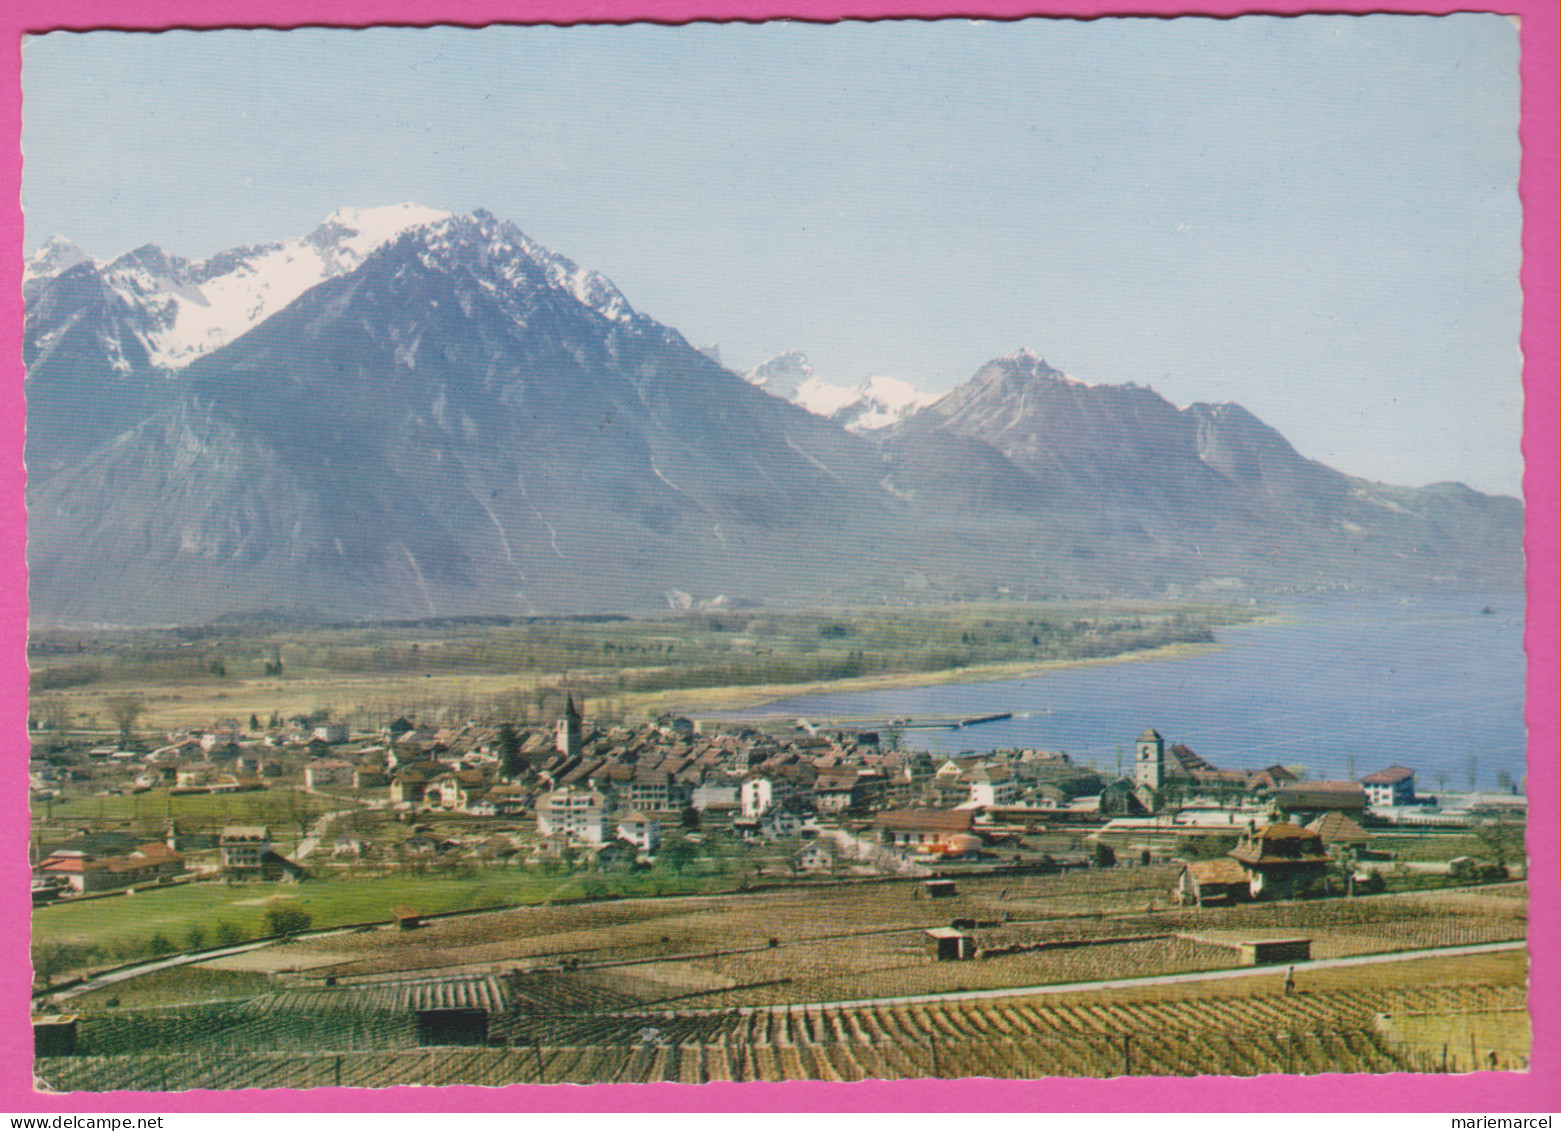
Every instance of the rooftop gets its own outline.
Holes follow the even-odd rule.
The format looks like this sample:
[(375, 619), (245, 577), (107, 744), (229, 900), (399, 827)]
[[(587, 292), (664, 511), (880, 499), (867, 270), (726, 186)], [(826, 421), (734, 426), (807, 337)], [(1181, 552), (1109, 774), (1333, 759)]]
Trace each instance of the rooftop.
[(1361, 779), (1361, 784), (1392, 784), (1414, 778), (1415, 770), (1396, 765), (1386, 769), (1372, 773)]

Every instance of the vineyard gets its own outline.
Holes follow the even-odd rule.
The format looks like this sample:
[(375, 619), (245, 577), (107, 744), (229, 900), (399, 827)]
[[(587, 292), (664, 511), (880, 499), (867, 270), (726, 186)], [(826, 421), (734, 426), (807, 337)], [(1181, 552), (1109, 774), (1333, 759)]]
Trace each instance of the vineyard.
[(1454, 892), (1370, 896), (1348, 900), (1302, 901), (1187, 910), (1155, 917), (1154, 922), (1175, 921), (1178, 929), (1201, 938), (1230, 941), (1297, 934), (1313, 937), (1312, 957), (1322, 959), (1372, 953), (1512, 941), (1526, 936), (1526, 902), (1520, 899), (1493, 897), (1485, 892)]
[[(1218, 969), (1237, 965), (1236, 944), (1254, 939), (1300, 936), (1312, 939), (1312, 957), (1324, 958), (1521, 939), (1527, 926), (1520, 884), (1467, 892), (1436, 892), (1203, 908), (1170, 908), (1163, 904), (1173, 874), (1166, 868), (1133, 868), (1074, 875), (961, 878), (959, 897), (934, 903), (918, 898), (917, 885), (890, 882), (757, 893), (744, 897), (631, 900), (563, 907), (536, 907), (437, 922), (417, 932), (371, 931), (297, 943), (289, 961), (307, 961), (344, 980), (466, 968), (524, 967), (572, 960), (661, 985), (636, 992), (644, 1001), (695, 991), (711, 995), (695, 1004), (717, 1007), (762, 1006), (1003, 988)], [(924, 930), (955, 919), (984, 923), (972, 935), (986, 956), (976, 962), (938, 963), (926, 955)], [(1092, 940), (1100, 945), (1062, 950), (1056, 944)]]
[[(1235, 944), (1265, 938), (1304, 936), (1315, 959), (1523, 939), (1527, 923), (1523, 885), (1195, 909), (1163, 906), (1167, 869), (1142, 868), (1076, 875), (960, 878), (958, 898), (929, 902), (914, 884), (873, 884), (525, 909), (439, 921), (417, 932), (368, 930), (288, 943), (277, 951), (299, 970), (269, 976), (270, 992), (228, 1001), (181, 999), (179, 1005), (85, 1006), (74, 1029), (74, 1055), (38, 1058), (35, 1071), (50, 1088), (76, 1090), (656, 1081), (855, 1080), (879, 1078), (1435, 1072), (1522, 1066), (1528, 1050), (1522, 958), (1418, 959), (1354, 971), (1308, 968), (1301, 993), (1282, 994), (1282, 973), (1180, 985), (1042, 994), (1025, 989), (1230, 969), (1240, 961)], [(971, 919), (975, 958), (940, 962), (929, 952), (926, 928)], [(1013, 997), (915, 1002), (927, 995), (1017, 989)], [(1404, 967), (1428, 962), (1444, 972), (1428, 982)]]
[[(1236, 966), (1236, 952), (1218, 945), (1157, 935), (1139, 939), (962, 962), (937, 962), (926, 955), (922, 931), (892, 935), (836, 940), (813, 946), (795, 946), (779, 957), (767, 952), (738, 954), (692, 964), (728, 979), (734, 988), (712, 996), (716, 1005), (770, 1006), (806, 1001), (836, 1001), (1003, 988), (1026, 985), (1101, 980), (1133, 974), (1171, 974)], [(1089, 938), (1074, 932), (1058, 932), (1052, 938)]]
[[(1455, 985), (1355, 989), (1289, 996), (1276, 993), (1134, 1002), (1036, 998), (839, 1008), (799, 1006), (679, 1012), (636, 1007), (604, 985), (558, 978), (510, 981), (474, 979), (452, 988), (451, 982), (389, 985), (349, 998), (283, 994), (238, 1005), (131, 1014), (83, 1019), (78, 1056), (38, 1059), (35, 1071), (54, 1090), (148, 1090), (469, 1084), (903, 1079), (982, 1076), (1009, 1078), (1292, 1074), (1464, 1070), (1489, 1051), (1470, 1047), (1468, 1058), (1435, 1063), (1383, 1034), (1378, 1015), (1419, 1016), (1522, 1011), (1526, 993), (1521, 985)], [(480, 1002), (504, 1008), (491, 1016), (485, 1047), (419, 1047), (410, 1008)]]

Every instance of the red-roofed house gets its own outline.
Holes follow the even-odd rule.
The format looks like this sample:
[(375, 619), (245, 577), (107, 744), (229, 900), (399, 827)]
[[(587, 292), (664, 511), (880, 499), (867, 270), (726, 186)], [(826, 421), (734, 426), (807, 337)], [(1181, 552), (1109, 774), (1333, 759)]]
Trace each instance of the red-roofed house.
[(1367, 794), (1368, 802), (1373, 806), (1381, 807), (1411, 805), (1415, 803), (1415, 770), (1395, 765), (1368, 775), (1360, 781)]
[(87, 893), (160, 882), (185, 872), (183, 859), (161, 842), (151, 842), (123, 855), (94, 858), (88, 854), (76, 852), (57, 852), (41, 862), (34, 871), (39, 878), (52, 878), (79, 893)]

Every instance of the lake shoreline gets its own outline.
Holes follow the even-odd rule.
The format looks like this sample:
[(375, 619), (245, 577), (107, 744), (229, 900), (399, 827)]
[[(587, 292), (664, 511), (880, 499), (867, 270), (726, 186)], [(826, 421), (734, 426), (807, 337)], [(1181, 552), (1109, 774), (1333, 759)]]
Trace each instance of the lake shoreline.
[[(934, 673), (905, 673), (868, 683), (815, 681), (811, 687), (763, 686), (670, 694), (664, 702), (707, 711), (713, 724), (769, 719), (776, 726), (802, 716), (816, 724), (882, 729), (897, 719), (925, 722), (912, 745), (938, 756), (1020, 749), (1064, 750), (1080, 764), (1110, 766), (1147, 726), (1223, 768), (1259, 769), (1275, 764), (1301, 768), (1314, 777), (1340, 781), (1392, 765), (1410, 765), (1425, 782), (1477, 776), (1489, 788), (1522, 776), (1529, 747), (1523, 721), (1525, 670), (1520, 617), (1485, 615), (1479, 597), (1453, 595), (1415, 600), (1388, 598), (1290, 605), (1266, 610), (1241, 623), (1217, 626), (1214, 642), (1150, 649), (1094, 659), (988, 665)], [(1428, 747), (1420, 738), (1429, 720), (1435, 720), (1440, 742)], [(946, 730), (933, 724), (980, 718), (983, 725)]]
[[(770, 684), (722, 688), (690, 689), (657, 693), (636, 704), (651, 714), (666, 712), (694, 718), (733, 721), (731, 715), (741, 712), (754, 719), (766, 717), (758, 708), (799, 697), (832, 694), (854, 694), (1039, 677), (1047, 674), (1128, 663), (1186, 659), (1213, 654), (1230, 646), (1222, 641), (1203, 643), (1176, 643), (1104, 657), (1087, 657), (1041, 661), (1017, 661), (976, 665), (939, 671), (893, 673), (836, 680), (817, 680), (791, 684)], [(1268, 623), (1271, 618), (1259, 618), (1246, 624)], [(783, 717), (783, 713), (771, 712), (769, 717)]]

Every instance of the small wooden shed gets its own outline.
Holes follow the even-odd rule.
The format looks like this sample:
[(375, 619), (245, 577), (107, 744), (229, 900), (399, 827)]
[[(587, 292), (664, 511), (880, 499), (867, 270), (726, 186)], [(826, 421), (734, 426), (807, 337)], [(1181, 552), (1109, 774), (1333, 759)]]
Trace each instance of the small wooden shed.
[(1238, 943), (1240, 965), (1255, 966), (1310, 961), (1311, 938), (1307, 937), (1248, 941)]
[(928, 898), (949, 898), (957, 895), (957, 885), (955, 881), (950, 879), (935, 879), (924, 881), (923, 888)]
[(70, 1056), (75, 1054), (77, 1045), (78, 1021), (77, 1016), (59, 1015), (34, 1016), (32, 1021), (34, 1044), (34, 1055), (38, 1057)]
[(939, 927), (926, 930), (925, 934), (929, 937), (928, 951), (929, 955), (939, 961), (960, 961), (973, 958), (975, 950), (975, 941), (971, 936), (960, 930)]

